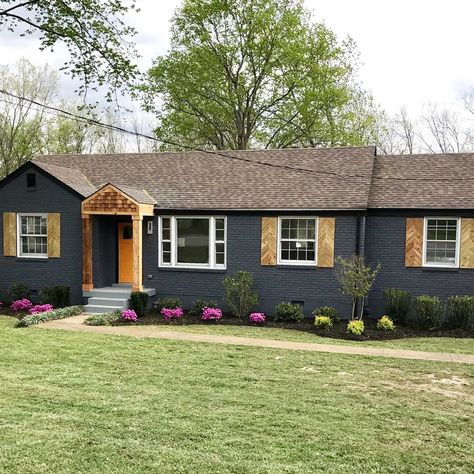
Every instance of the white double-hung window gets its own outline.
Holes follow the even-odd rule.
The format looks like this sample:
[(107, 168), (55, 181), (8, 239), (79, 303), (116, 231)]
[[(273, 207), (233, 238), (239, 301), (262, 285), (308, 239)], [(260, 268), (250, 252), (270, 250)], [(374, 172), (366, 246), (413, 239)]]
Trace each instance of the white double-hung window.
[(165, 216), (160, 218), (159, 246), (160, 252), (159, 265), (165, 267), (177, 267), (223, 269), (226, 267), (226, 218), (222, 216)]
[(17, 230), (18, 228), (18, 255), (24, 257), (36, 257), (43, 258), (48, 256), (47, 220), (47, 214), (18, 214)]
[(305, 265), (316, 265), (317, 253), (317, 218), (297, 217), (280, 217), (278, 228), (278, 264)]
[(459, 246), (460, 248), (459, 237), (460, 233), (459, 228), (460, 218), (450, 218), (426, 217), (424, 224), (424, 266), (459, 267)]

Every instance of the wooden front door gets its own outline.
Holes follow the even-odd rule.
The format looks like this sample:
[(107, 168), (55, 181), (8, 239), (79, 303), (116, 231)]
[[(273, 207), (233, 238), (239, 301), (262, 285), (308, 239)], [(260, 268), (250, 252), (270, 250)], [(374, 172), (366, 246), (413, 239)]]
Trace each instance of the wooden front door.
[(133, 279), (133, 227), (131, 222), (118, 223), (118, 249), (119, 257), (118, 255), (119, 275), (119, 283), (132, 283)]

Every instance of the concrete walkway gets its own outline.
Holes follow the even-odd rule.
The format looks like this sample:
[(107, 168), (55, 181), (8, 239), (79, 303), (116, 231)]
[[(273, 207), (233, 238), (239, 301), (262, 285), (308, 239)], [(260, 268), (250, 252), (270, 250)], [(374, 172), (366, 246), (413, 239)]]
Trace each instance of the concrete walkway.
[(90, 315), (80, 315), (64, 319), (46, 322), (35, 327), (47, 329), (56, 329), (128, 336), (139, 338), (153, 338), (234, 345), (275, 348), (280, 349), (335, 353), (344, 354), (394, 358), (474, 364), (474, 355), (470, 355), (395, 349), (375, 347), (340, 345), (298, 342), (279, 340), (205, 334), (190, 333), (166, 330), (162, 330), (157, 326), (88, 326), (83, 324), (84, 319)]

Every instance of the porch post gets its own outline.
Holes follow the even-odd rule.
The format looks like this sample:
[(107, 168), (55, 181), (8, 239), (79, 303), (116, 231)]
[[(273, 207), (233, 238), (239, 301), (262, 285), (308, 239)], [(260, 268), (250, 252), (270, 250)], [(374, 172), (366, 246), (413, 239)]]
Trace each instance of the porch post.
[(93, 261), (92, 252), (92, 220), (90, 215), (86, 214), (82, 214), (83, 230), (83, 279), (82, 290), (87, 291), (93, 289), (93, 269), (92, 265)]
[(143, 254), (142, 249), (142, 232), (143, 216), (140, 214), (132, 216), (133, 224), (133, 274), (132, 291), (143, 291), (142, 261)]

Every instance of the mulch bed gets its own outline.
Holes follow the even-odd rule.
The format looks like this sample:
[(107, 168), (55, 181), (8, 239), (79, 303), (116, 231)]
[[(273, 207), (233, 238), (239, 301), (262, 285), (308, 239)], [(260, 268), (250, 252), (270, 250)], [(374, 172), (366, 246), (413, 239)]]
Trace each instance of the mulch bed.
[[(466, 330), (458, 329), (446, 329), (435, 331), (424, 330), (408, 325), (396, 325), (395, 331), (382, 331), (376, 329), (376, 320), (364, 319), (365, 329), (364, 335), (356, 336), (347, 333), (346, 329), (347, 325), (347, 321), (338, 321), (328, 330), (320, 330), (316, 329), (313, 323), (313, 319), (306, 319), (300, 323), (292, 322), (276, 322), (267, 319), (263, 326), (265, 327), (296, 330), (335, 339), (363, 341), (374, 340), (389, 340), (406, 338), (431, 337), (472, 338), (473, 334)], [(130, 325), (153, 325), (176, 326), (190, 326), (194, 325), (209, 326), (217, 325), (222, 326), (256, 326), (247, 321), (241, 321), (230, 315), (224, 315), (222, 319), (218, 321), (203, 321), (198, 317), (193, 317), (186, 314), (183, 318), (169, 321), (164, 321), (162, 315), (156, 314), (148, 314), (139, 318), (137, 322), (118, 322), (113, 324), (117, 326)]]

